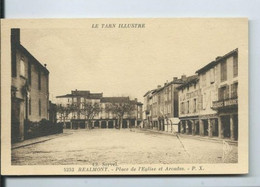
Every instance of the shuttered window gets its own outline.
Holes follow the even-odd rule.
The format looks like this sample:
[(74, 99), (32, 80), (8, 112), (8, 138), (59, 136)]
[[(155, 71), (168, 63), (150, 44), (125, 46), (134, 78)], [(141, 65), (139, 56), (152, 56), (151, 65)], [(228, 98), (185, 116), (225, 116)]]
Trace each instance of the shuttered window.
[(197, 101), (198, 100), (194, 99), (193, 112), (196, 113), (197, 111)]
[(32, 112), (31, 107), (31, 97), (29, 100), (29, 115), (31, 115), (31, 110)]
[(224, 86), (220, 88), (219, 89), (219, 100), (224, 100), (229, 98), (229, 86)]
[(181, 106), (181, 113), (184, 114), (185, 108), (184, 107), (184, 103), (182, 101)]
[(238, 94), (237, 96), (238, 83), (235, 83), (231, 85), (231, 97), (233, 98), (237, 98)]
[(235, 57), (234, 55), (233, 64), (233, 77), (237, 77), (238, 75), (238, 59), (237, 54)]
[(23, 56), (20, 60), (20, 76), (26, 77), (25, 76), (25, 64)]
[(28, 82), (31, 86), (31, 63), (32, 62), (28, 61)]
[(189, 101), (187, 101), (187, 112), (189, 115), (189, 110), (190, 104), (189, 106)]
[(221, 65), (221, 82), (228, 80), (227, 79), (227, 64), (226, 60), (222, 62)]
[(39, 112), (39, 116), (41, 116), (41, 100), (38, 101)]
[(215, 82), (215, 68), (211, 68), (213, 69), (210, 69), (210, 82), (211, 84)]
[(39, 66), (38, 69), (38, 89), (41, 90), (41, 72)]
[(12, 45), (11, 54), (11, 64), (12, 68), (11, 66), (12, 72), (12, 77), (16, 77), (17, 75), (17, 66), (16, 55), (16, 51), (14, 47)]

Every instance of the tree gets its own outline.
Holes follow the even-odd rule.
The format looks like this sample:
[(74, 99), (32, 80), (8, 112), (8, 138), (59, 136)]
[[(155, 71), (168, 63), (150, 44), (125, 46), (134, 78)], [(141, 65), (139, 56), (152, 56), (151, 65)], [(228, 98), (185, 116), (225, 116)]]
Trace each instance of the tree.
[(60, 114), (61, 122), (62, 120), (65, 128), (66, 124), (65, 126), (65, 120), (68, 118), (69, 114), (74, 112), (78, 110), (77, 109), (76, 105), (72, 104), (67, 104), (67, 106), (63, 106), (62, 104), (58, 104), (57, 107), (57, 114), (58, 112)]
[(125, 114), (130, 115), (131, 115), (133, 111), (135, 108), (135, 102), (128, 100), (126, 101), (118, 102), (114, 102), (107, 104), (105, 109), (108, 113), (110, 112), (115, 115), (118, 121), (119, 127), (120, 130), (122, 128), (123, 118)]
[(80, 109), (80, 113), (85, 116), (85, 117), (87, 121), (87, 125), (90, 130), (91, 128), (91, 123), (92, 119), (100, 113), (102, 109), (101, 108), (99, 103), (95, 103), (93, 104), (90, 102), (86, 102), (82, 104), (82, 108)]

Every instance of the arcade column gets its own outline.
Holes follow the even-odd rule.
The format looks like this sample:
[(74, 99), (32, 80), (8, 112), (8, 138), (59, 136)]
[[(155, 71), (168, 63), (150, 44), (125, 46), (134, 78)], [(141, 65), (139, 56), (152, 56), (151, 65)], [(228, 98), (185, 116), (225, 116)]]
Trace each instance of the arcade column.
[(208, 119), (208, 136), (211, 137), (212, 137), (212, 124), (210, 119)]
[(195, 133), (195, 120), (190, 121), (192, 122), (192, 134), (194, 137)]
[(200, 132), (200, 136), (204, 136), (204, 127), (203, 120), (199, 119), (199, 124), (200, 128), (199, 126)]
[(223, 126), (221, 117), (218, 117), (218, 124), (219, 134), (219, 138), (223, 139), (224, 137)]
[(234, 115), (231, 114), (230, 117), (230, 136), (231, 140), (235, 140), (234, 131)]

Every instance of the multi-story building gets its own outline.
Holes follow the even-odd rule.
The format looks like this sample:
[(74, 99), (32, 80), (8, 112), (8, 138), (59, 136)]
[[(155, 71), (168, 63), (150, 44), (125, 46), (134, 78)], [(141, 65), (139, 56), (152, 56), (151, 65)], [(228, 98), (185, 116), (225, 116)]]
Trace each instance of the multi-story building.
[(237, 140), (238, 136), (238, 96), (237, 92), (238, 86), (238, 50), (236, 49), (220, 57), (217, 57), (216, 59), (197, 71), (198, 78), (196, 78), (179, 87), (179, 106), (180, 110), (179, 115), (181, 120), (180, 124), (181, 128), (180, 132), (189, 134), (213, 137), (225, 138), (229, 138), (232, 140)]
[(201, 81), (200, 85), (202, 97), (203, 107), (201, 111), (200, 110), (201, 125), (205, 130), (201, 134), (212, 136), (217, 136), (220, 138), (229, 138), (233, 140), (238, 140), (238, 96), (237, 92), (238, 86), (238, 48), (220, 57), (218, 57), (213, 61), (197, 71)]
[[(95, 128), (115, 128), (119, 126), (118, 117), (112, 112), (106, 110), (106, 107), (112, 103), (117, 104), (130, 103), (134, 106), (132, 111), (125, 113), (122, 120), (122, 128), (127, 128), (135, 126), (136, 127), (140, 125), (142, 121), (142, 103), (138, 102), (137, 99), (132, 100), (128, 97), (103, 97), (103, 93), (92, 93), (89, 91), (80, 90), (71, 91), (71, 94), (61, 95), (63, 96), (57, 96), (57, 103), (62, 105), (66, 107), (67, 106), (73, 104), (76, 106), (77, 110), (70, 113), (66, 119), (67, 126), (73, 128), (86, 128), (87, 121), (86, 116), (82, 114), (80, 110), (85, 103), (93, 103), (91, 104), (97, 103), (101, 110), (91, 119), (92, 127)], [(57, 119), (62, 123), (61, 115), (58, 113)]]
[(173, 132), (174, 130), (174, 126), (172, 125), (177, 125), (179, 121), (178, 116), (178, 91), (176, 88), (181, 85), (184, 84), (187, 79), (188, 78), (184, 75), (179, 79), (175, 76), (171, 82), (167, 82), (162, 86), (157, 86), (157, 88), (147, 92), (144, 96), (145, 109), (144, 112), (145, 117), (144, 118), (144, 123), (146, 128), (150, 128), (157, 129), (162, 131), (166, 131)]
[(199, 121), (200, 95), (199, 80), (197, 75), (195, 75), (190, 77), (189, 81), (182, 85), (177, 88), (179, 91), (179, 95), (178, 93), (179, 99), (179, 117), (180, 121), (179, 126), (179, 132), (182, 133), (191, 134), (196, 135), (194, 134), (199, 134), (200, 130), (199, 125)]
[(12, 77), (11, 88), (11, 117), (12, 115), (11, 124), (11, 137), (13, 142), (23, 140), (25, 137), (26, 128), (25, 121), (28, 120), (33, 122), (37, 122), (43, 119), (48, 119), (49, 93), (49, 72), (46, 67), (46, 64), (44, 67), (20, 42), (20, 29), (11, 29), (11, 73)]

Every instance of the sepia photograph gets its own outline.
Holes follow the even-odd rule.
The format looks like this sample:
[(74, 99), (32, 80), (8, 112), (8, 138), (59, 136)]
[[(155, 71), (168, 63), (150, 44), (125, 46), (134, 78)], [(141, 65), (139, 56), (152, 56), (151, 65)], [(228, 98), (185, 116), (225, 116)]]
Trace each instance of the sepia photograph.
[(2, 48), (1, 61), (1, 124), (1, 129), (2, 173), (9, 175), (120, 175), (225, 174), (248, 174), (248, 24), (248, 20), (244, 18), (145, 18), (121, 19), (55, 19), (1, 20), (1, 44)]

